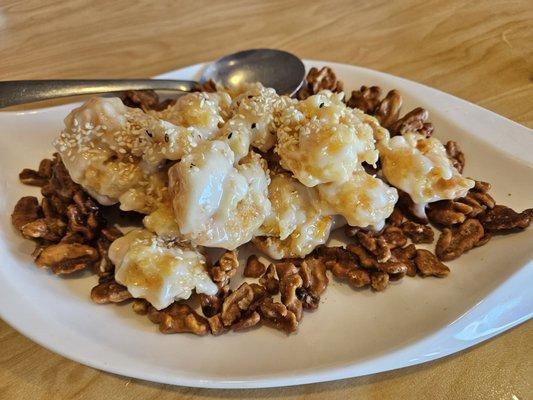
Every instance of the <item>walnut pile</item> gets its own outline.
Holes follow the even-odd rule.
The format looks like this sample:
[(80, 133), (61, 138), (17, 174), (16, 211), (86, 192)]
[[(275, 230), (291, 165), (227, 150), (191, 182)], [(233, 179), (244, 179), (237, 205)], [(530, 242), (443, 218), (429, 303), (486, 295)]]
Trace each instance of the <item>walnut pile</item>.
[[(123, 234), (118, 229), (108, 226), (102, 215), (103, 209), (80, 186), (73, 182), (58, 155), (54, 154), (53, 159), (42, 159), (37, 170), (25, 169), (18, 175), (22, 183), (41, 187), (42, 199), (31, 196), (23, 197), (15, 204), (11, 223), (23, 236), (36, 242), (34, 254), (36, 266), (48, 269), (56, 275), (70, 274), (83, 270), (92, 271), (98, 278), (98, 284), (91, 290), (90, 297), (97, 304), (132, 302), (133, 309), (137, 314), (144, 315), (164, 333), (190, 333), (201, 336), (210, 333), (215, 336), (231, 331), (240, 332), (266, 325), (288, 334), (296, 332), (306, 311), (316, 310), (329, 282), (328, 274), (354, 288), (368, 288), (378, 292), (385, 290), (392, 281), (415, 276), (444, 278), (450, 273), (450, 268), (443, 263), (457, 258), (466, 252), (489, 242), (494, 235), (523, 230), (529, 226), (533, 217), (533, 208), (518, 212), (497, 203), (489, 193), (491, 184), (480, 181), (462, 198), (431, 203), (426, 210), (427, 218), (416, 217), (413, 212), (413, 202), (406, 193), (399, 191), (399, 201), (383, 229), (379, 233), (348, 226), (344, 228), (349, 243), (344, 247), (320, 246), (304, 259), (287, 259), (265, 264), (255, 255), (249, 257), (243, 269), (244, 281), (236, 286), (230, 284), (237, 274), (239, 264), (237, 251), (227, 251), (207, 269), (218, 288), (216, 295), (192, 294), (193, 302), (180, 300), (159, 311), (144, 299), (133, 299), (127, 289), (114, 280), (114, 267), (108, 256), (109, 245)], [(403, 99), (399, 91), (391, 90), (384, 96), (381, 88), (376, 86), (362, 86), (351, 93), (346, 105), (374, 116), (393, 136), (415, 131), (428, 137), (432, 135), (434, 128), (425, 109), (418, 107), (401, 116)], [(296, 96), (302, 100), (325, 89), (341, 93), (343, 85), (330, 67), (310, 70), (302, 87)], [(146, 110), (161, 110), (174, 103), (175, 99), (161, 101), (155, 91), (128, 91), (121, 96), (125, 105)], [(465, 156), (458, 143), (449, 140), (445, 146), (448, 157), (458, 171), (463, 172)], [(216, 91), (216, 85), (211, 80), (196, 90)], [(265, 154), (270, 167), (278, 165), (276, 154)], [(416, 246), (421, 244), (432, 245), (436, 240), (435, 229), (438, 235), (434, 252)]]

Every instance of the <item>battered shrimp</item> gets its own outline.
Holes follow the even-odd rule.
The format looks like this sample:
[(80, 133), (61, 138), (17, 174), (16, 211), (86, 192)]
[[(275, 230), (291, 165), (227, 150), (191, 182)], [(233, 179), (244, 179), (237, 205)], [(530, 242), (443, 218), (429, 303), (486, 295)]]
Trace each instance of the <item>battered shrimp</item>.
[(278, 140), (276, 150), (280, 157), (280, 163), (286, 169), (292, 172), (297, 179), (305, 185), (311, 187), (322, 183), (347, 181), (355, 170), (360, 168), (362, 162), (373, 164), (378, 160), (378, 153), (375, 147), (374, 131), (378, 128), (379, 124), (369, 124), (366, 120), (374, 118), (363, 114), (359, 111), (347, 107), (342, 101), (343, 94), (324, 91), (283, 110), (280, 119), (280, 125), (277, 132)]
[(356, 171), (348, 181), (341, 183), (332, 183), (322, 184), (317, 186), (318, 192), (325, 208), (329, 208), (331, 214), (338, 214), (344, 217), (350, 226), (369, 227), (376, 230), (380, 230), (384, 226), (386, 218), (390, 216), (398, 199), (398, 194), (396, 189), (385, 184), (382, 180), (372, 176), (363, 171)]
[(427, 203), (445, 199), (452, 199), (465, 196), (469, 189), (473, 188), (475, 181), (465, 178), (454, 168), (447, 156), (445, 148), (439, 140), (433, 137), (429, 138), (413, 133), (407, 133), (400, 136), (395, 136), (388, 140), (380, 142), (379, 147), (382, 163), (382, 170), (385, 177), (390, 184), (408, 193), (415, 204), (423, 208)]
[(319, 207), (320, 203), (315, 189), (306, 187), (287, 174), (274, 174), (268, 189), (272, 208), (270, 213), (265, 220), (263, 224), (256, 233), (257, 237), (252, 240), (256, 246), (271, 257), (277, 259), (288, 257), (302, 257), (308, 254), (317, 246), (326, 242), (332, 226), (332, 217), (324, 215)]
[(297, 101), (286, 96), (278, 96), (274, 89), (265, 87), (259, 83), (242, 86), (240, 93), (235, 93), (230, 109), (231, 116), (222, 127), (218, 136), (219, 140), (226, 141), (235, 154), (235, 161), (237, 162), (248, 153), (250, 146), (264, 152), (274, 147), (277, 139), (276, 135), (278, 118), (284, 108)]
[(116, 267), (115, 274), (116, 281), (126, 286), (133, 297), (146, 299), (157, 309), (163, 309), (179, 299), (188, 299), (194, 290), (198, 293), (212, 295), (216, 294), (218, 288), (211, 280), (206, 270), (204, 256), (189, 246), (164, 240), (144, 229), (137, 229), (116, 240), (111, 245), (109, 251), (109, 257)]
[(152, 113), (158, 117), (174, 124), (174, 125), (194, 128), (197, 133), (199, 133), (202, 139), (210, 139), (217, 135), (219, 125), (224, 123), (228, 119), (230, 111), (231, 99), (230, 94), (223, 92), (208, 93), (206, 92), (195, 92), (180, 97), (175, 104), (162, 111)]
[(269, 178), (266, 172), (266, 162), (257, 154), (251, 153), (234, 168), (234, 154), (225, 142), (216, 140), (203, 142), (169, 170), (169, 184), (174, 212), (181, 234), (194, 244), (211, 247), (219, 247), (231, 250), (249, 241), (270, 211), (270, 202), (268, 198), (268, 189)]
[(65, 127), (54, 143), (73, 180), (82, 186), (103, 205), (111, 205), (119, 202), (121, 209), (147, 213), (154, 210), (165, 194), (167, 181), (165, 160), (177, 160), (197, 145), (198, 135), (193, 128), (178, 127), (168, 122), (160, 120), (137, 109), (127, 107), (117, 98), (92, 98), (80, 107), (72, 111), (65, 119)]

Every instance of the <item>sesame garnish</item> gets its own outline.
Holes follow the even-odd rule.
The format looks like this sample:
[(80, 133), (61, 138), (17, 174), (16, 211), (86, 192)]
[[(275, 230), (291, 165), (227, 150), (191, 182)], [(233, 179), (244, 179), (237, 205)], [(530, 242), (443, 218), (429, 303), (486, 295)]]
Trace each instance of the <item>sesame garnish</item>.
[(256, 123), (252, 123), (251, 125), (251, 129), (257, 128), (255, 127), (257, 126)]
[(164, 137), (165, 142), (169, 143), (167, 142), (169, 142), (169, 138), (168, 134), (165, 134)]
[(151, 138), (153, 137), (153, 134), (147, 130), (145, 130), (146, 134)]
[(232, 139), (231, 138), (233, 134), (233, 131), (232, 133), (231, 131), (227, 137), (228, 139)]

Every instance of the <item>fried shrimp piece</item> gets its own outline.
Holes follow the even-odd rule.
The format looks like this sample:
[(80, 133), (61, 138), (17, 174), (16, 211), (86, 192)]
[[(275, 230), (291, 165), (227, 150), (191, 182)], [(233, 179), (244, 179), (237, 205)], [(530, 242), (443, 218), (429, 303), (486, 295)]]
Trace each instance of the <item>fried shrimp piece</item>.
[(146, 299), (157, 309), (163, 309), (179, 299), (188, 299), (194, 290), (198, 293), (213, 295), (217, 292), (218, 288), (211, 280), (205, 266), (205, 260), (204, 256), (188, 245), (165, 240), (144, 229), (137, 229), (116, 240), (111, 245), (109, 251), (109, 258), (116, 265), (115, 280), (126, 287), (133, 297)]
[(145, 113), (141, 110), (127, 107), (117, 98), (92, 98), (80, 107), (72, 111), (65, 119), (65, 127), (54, 143), (73, 180), (78, 183), (103, 205), (111, 205), (119, 202), (121, 210), (132, 210), (144, 213), (152, 212), (164, 196), (167, 183), (166, 160), (177, 160), (197, 145), (199, 135), (194, 128), (179, 127)]
[(380, 142), (378, 146), (381, 156), (383, 174), (389, 183), (409, 194), (414, 203), (422, 209), (428, 203), (446, 199), (453, 199), (465, 196), (469, 189), (474, 188), (475, 181), (465, 178), (455, 169), (447, 156), (445, 147), (439, 140), (433, 137), (427, 138), (422, 135), (414, 133), (405, 133)]
[(224, 92), (216, 92), (212, 93), (204, 92), (194, 92), (182, 96), (172, 105), (164, 110), (150, 112), (157, 117), (170, 122), (174, 125), (193, 128), (201, 137), (201, 139), (211, 139), (218, 134), (219, 126), (227, 120), (230, 112), (231, 98), (229, 94)]
[(280, 162), (282, 167), (292, 172), (296, 178), (306, 186), (312, 187), (322, 183), (335, 182), (344, 182), (350, 179), (353, 172), (361, 167), (361, 163), (375, 164), (378, 159), (374, 136), (381, 137), (386, 133), (376, 134), (376, 130), (381, 129), (377, 123), (373, 124), (368, 123), (374, 118), (364, 114), (359, 110), (355, 110), (348, 107), (342, 102), (343, 94), (323, 91), (317, 94), (284, 109), (281, 115), (277, 133), (278, 139), (276, 150), (280, 157)]
[(384, 226), (386, 218), (390, 216), (398, 199), (398, 193), (396, 189), (389, 186), (380, 179), (368, 174), (364, 171), (356, 171), (348, 181), (341, 183), (330, 183), (318, 185), (317, 187), (320, 198), (325, 208), (329, 208), (331, 214), (338, 214), (344, 217), (350, 226), (367, 227), (372, 229), (379, 230)]
[(277, 259), (289, 257), (302, 257), (308, 254), (317, 246), (326, 242), (332, 226), (332, 217), (325, 215), (319, 207), (320, 203), (315, 189), (306, 187), (286, 173), (272, 175), (269, 187), (269, 199), (272, 205), (271, 211), (257, 232), (253, 242), (261, 250), (273, 258)]
[(269, 178), (266, 172), (266, 162), (257, 154), (251, 153), (234, 167), (234, 155), (227, 143), (215, 140), (204, 142), (169, 169), (169, 185), (174, 213), (182, 236), (196, 245), (225, 248), (231, 250), (249, 241), (270, 211), (270, 202), (268, 198), (268, 190)]

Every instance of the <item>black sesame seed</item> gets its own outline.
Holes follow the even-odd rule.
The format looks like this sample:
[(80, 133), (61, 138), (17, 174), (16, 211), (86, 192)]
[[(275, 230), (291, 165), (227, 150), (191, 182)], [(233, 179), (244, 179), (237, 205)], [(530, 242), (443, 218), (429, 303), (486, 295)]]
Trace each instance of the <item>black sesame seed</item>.
[(146, 133), (149, 137), (153, 137), (153, 134), (151, 133), (147, 130), (145, 131)]
[(325, 103), (320, 103), (319, 108), (323, 108), (324, 104)]
[(169, 143), (167, 142), (169, 142), (169, 138), (168, 134), (165, 134), (164, 138), (165, 142)]
[(196, 167), (196, 165), (192, 163), (190, 164), (190, 168), (192, 168)]
[(256, 123), (252, 123), (251, 128), (252, 129), (256, 128), (257, 124), (256, 126)]
[(252, 99), (253, 97), (253, 95), (248, 95), (248, 97), (247, 95), (248, 99)]
[(227, 135), (228, 139), (232, 139), (231, 138), (233, 134), (233, 132), (230, 132), (228, 136)]

